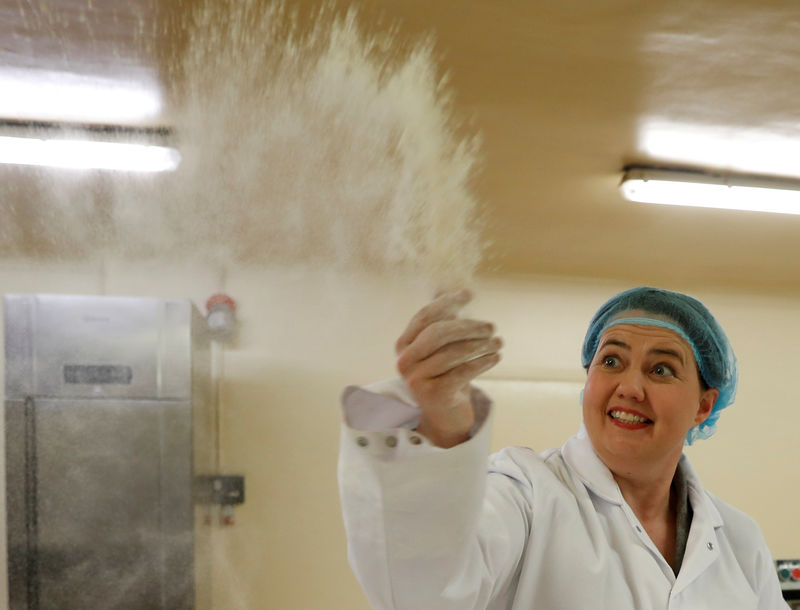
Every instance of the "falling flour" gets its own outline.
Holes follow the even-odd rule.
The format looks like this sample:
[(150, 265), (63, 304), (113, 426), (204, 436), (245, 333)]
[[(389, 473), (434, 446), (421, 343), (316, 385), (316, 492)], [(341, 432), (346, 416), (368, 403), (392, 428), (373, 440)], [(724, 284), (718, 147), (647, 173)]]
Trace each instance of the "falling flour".
[(283, 2), (238, 1), (201, 3), (172, 33), (186, 43), (172, 58), (167, 86), (175, 103), (168, 110), (172, 144), (183, 158), (178, 171), (156, 175), (126, 174), (49, 177), (43, 169), (30, 195), (39, 201), (38, 218), (17, 209), (11, 226), (5, 227), (5, 254), (31, 239), (39, 241), (38, 252), (63, 257), (104, 253), (130, 258), (181, 258), (226, 264), (307, 265), (383, 272), (406, 270), (420, 274), (443, 286), (464, 284), (472, 276), (483, 254), (476, 200), (470, 188), (479, 151), (478, 137), (464, 132), (453, 116), (451, 95), (435, 61), (432, 43), (400, 44), (392, 33), (365, 34), (355, 11), (339, 12), (330, 7), (319, 10), (311, 20), (300, 20)]

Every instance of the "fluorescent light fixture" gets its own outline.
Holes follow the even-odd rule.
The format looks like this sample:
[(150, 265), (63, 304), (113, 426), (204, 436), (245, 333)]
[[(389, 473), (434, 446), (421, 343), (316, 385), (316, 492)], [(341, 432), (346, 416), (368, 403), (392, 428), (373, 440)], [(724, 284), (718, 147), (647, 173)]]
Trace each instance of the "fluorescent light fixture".
[(136, 172), (159, 172), (176, 170), (181, 159), (179, 152), (172, 148), (150, 145), (85, 140), (45, 139), (0, 136), (0, 163), (76, 169), (93, 169), (116, 170)]
[(154, 78), (142, 71), (131, 71), (127, 79), (113, 78), (43, 70), (27, 70), (6, 68), (0, 70), (0, 116), (26, 120), (70, 122), (85, 122), (97, 124), (117, 124), (156, 118), (162, 110), (161, 92)]
[(695, 171), (640, 167), (631, 167), (626, 169), (620, 188), (624, 196), (631, 201), (646, 203), (778, 213), (785, 214), (800, 214), (800, 180), (796, 180), (728, 174), (715, 174)]

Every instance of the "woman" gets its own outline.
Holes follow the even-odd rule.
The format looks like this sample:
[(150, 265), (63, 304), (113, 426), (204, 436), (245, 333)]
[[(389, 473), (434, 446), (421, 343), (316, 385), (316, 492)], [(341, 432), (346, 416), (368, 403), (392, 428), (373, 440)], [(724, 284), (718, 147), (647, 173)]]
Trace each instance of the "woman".
[(498, 362), (501, 342), (490, 323), (456, 318), (457, 311), (471, 299), (467, 291), (442, 295), (415, 316), (397, 342), (398, 368), (404, 380), (345, 390), (343, 398), (345, 416), (339, 468), (341, 496), (351, 564), (374, 609), (648, 610), (653, 609), (786, 610), (769, 551), (755, 521), (705, 491), (681, 448), (713, 433), (721, 410), (733, 401), (737, 382), (736, 361), (724, 332), (701, 302), (685, 295), (653, 288), (635, 288), (613, 297), (593, 317), (581, 353), (587, 376), (582, 398), (583, 426), (563, 447), (538, 454), (524, 448), (508, 448), (490, 457), (487, 471), (489, 400), (469, 382)]

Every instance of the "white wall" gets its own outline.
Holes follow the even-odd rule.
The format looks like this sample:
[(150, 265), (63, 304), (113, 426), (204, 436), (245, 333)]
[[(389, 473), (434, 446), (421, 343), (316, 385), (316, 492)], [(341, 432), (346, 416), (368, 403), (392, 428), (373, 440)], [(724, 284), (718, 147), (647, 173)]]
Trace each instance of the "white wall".
[[(133, 295), (192, 299), (200, 308), (211, 293), (224, 290), (239, 302), (240, 336), (235, 345), (225, 348), (221, 414), (222, 470), (246, 476), (247, 500), (237, 511), (235, 526), (214, 526), (213, 607), (222, 610), (252, 609), (369, 608), (347, 566), (335, 476), (339, 426), (338, 395), (344, 385), (394, 376), (393, 341), (412, 313), (426, 301), (431, 291), (424, 283), (394, 275), (361, 277), (300, 270), (244, 268), (208, 269), (198, 265), (150, 266), (119, 262), (80, 266), (21, 263), (0, 264), (1, 291)], [(795, 313), (800, 310), (800, 297), (759, 296), (730, 292), (694, 291), (720, 319), (738, 352), (742, 373), (738, 400), (722, 417), (718, 434), (688, 450), (704, 483), (718, 495), (754, 516), (760, 522), (775, 556), (800, 557), (800, 531), (793, 524), (793, 511), (800, 501), (800, 493), (793, 486), (793, 464), (800, 462), (800, 411), (794, 405), (794, 371), (800, 370), (800, 324)], [(589, 319), (602, 301), (628, 285), (580, 280), (535, 277), (479, 280), (476, 299), (467, 312), (495, 321), (506, 342), (503, 363), (481, 383), (497, 400), (494, 445), (525, 444), (540, 449), (561, 444), (580, 422), (578, 398), (584, 375), (579, 363), (580, 344)]]

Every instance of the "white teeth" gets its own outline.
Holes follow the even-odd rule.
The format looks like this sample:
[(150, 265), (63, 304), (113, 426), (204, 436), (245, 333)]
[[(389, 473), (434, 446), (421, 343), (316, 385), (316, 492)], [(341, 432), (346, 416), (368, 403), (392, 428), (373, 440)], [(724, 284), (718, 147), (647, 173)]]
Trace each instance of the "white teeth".
[(640, 423), (644, 423), (648, 421), (647, 419), (627, 412), (618, 410), (613, 410), (610, 414), (613, 418), (621, 421), (627, 423), (636, 424)]

